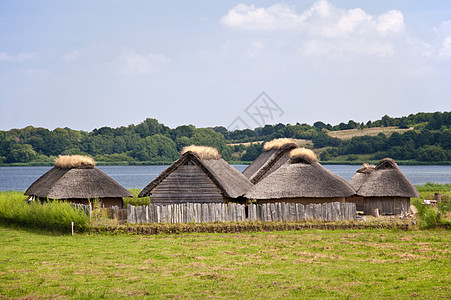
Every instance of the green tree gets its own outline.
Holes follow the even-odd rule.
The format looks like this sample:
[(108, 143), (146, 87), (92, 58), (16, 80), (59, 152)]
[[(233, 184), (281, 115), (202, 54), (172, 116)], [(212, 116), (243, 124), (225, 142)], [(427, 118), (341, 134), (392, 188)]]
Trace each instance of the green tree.
[(447, 152), (439, 146), (438, 146), (428, 145), (430, 146), (425, 146), (417, 150), (417, 159), (423, 161), (431, 161), (435, 162), (446, 161), (447, 159)]
[(9, 153), (7, 157), (7, 163), (24, 162), (30, 162), (35, 158), (37, 154), (36, 152), (31, 145), (25, 144), (17, 144), (12, 146)]
[(331, 157), (330, 153), (326, 150), (322, 152), (321, 152), (320, 156), (320, 160), (323, 161), (328, 161), (332, 158)]
[(241, 160), (244, 161), (252, 161), (254, 160), (261, 154), (263, 146), (262, 144), (250, 144), (246, 149), (246, 153), (242, 156)]
[(227, 146), (225, 139), (223, 135), (209, 128), (199, 128), (195, 130), (195, 131), (190, 140), (190, 143), (195, 145), (202, 146), (208, 146), (216, 148), (220, 153), (225, 160), (231, 159), (232, 151), (231, 147)]
[(179, 154), (176, 149), (176, 145), (174, 141), (163, 135), (159, 134), (155, 134), (139, 141), (136, 146), (135, 150), (132, 152), (132, 156), (140, 161), (173, 161), (179, 157)]

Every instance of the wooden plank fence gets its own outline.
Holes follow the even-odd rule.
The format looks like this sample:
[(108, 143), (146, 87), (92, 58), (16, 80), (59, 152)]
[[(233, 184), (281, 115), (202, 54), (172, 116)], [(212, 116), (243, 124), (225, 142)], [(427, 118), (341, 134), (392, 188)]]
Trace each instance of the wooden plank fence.
[(87, 216), (91, 218), (92, 210), (92, 208), (90, 204), (84, 204), (74, 203), (70, 203), (70, 205), (76, 209), (81, 209)]
[(356, 215), (356, 208), (355, 203), (345, 203), (333, 202), (335, 203), (313, 204), (304, 205), (297, 203), (272, 203), (259, 205), (255, 204), (244, 205), (232, 203), (225, 204), (221, 203), (189, 203), (166, 205), (159, 205), (137, 206), (127, 205), (127, 222), (131, 224), (156, 223), (187, 223), (228, 222), (251, 221), (273, 222), (276, 221), (312, 221), (310, 220), (327, 221), (354, 220)]

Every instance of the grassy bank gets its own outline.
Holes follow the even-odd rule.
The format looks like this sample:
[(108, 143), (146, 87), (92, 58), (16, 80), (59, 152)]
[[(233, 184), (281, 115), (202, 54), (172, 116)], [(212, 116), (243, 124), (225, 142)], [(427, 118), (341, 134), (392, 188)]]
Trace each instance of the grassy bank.
[(28, 204), (25, 200), (26, 197), (21, 192), (0, 192), (0, 224), (18, 226), (28, 228), (39, 228), (51, 231), (66, 232), (71, 232), (71, 222), (73, 222), (78, 231), (86, 231), (89, 227), (89, 218), (81, 210), (77, 210), (70, 206), (70, 204), (57, 201), (43, 205), (35, 201)]
[(414, 297), (429, 298), (446, 298), (450, 296), (451, 238), (450, 232), (441, 230), (404, 232), (387, 230), (347, 231), (314, 231), (226, 234), (192, 234), (184, 236), (131, 236), (91, 235), (57, 236), (44, 233), (10, 229), (0, 227), (1, 253), (2, 261), (0, 268), (0, 298), (122, 298), (205, 298), (209, 297), (238, 299), (263, 298), (406, 298)]

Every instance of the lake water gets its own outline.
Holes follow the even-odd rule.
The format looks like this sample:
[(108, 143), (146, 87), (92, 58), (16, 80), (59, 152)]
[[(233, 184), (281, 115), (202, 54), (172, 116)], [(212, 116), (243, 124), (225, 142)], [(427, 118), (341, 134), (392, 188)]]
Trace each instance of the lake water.
[[(98, 168), (110, 176), (127, 189), (132, 188), (142, 189), (168, 166), (99, 166)], [(46, 172), (52, 168), (49, 166), (41, 166), (37, 167), (0, 167), (0, 191), (12, 190), (19, 191), (25, 191), (32, 183)], [(428, 182), (441, 183), (451, 183), (451, 166), (400, 166), (401, 170), (412, 184), (424, 184)], [(324, 167), (348, 180), (352, 177), (355, 172), (361, 166), (355, 165), (324, 165)], [(239, 171), (243, 171), (247, 165), (234, 165)]]

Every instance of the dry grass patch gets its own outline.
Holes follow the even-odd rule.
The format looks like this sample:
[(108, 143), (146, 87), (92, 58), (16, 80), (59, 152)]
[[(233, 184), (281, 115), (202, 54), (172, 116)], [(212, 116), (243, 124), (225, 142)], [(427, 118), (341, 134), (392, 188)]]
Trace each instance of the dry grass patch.
[(401, 134), (405, 133), (406, 131), (413, 130), (413, 127), (406, 129), (401, 129), (397, 127), (373, 127), (375, 128), (353, 129), (337, 131), (330, 131), (326, 133), (331, 137), (338, 138), (344, 140), (351, 139), (352, 137), (367, 136), (376, 136), (380, 133), (384, 133), (388, 138), (392, 133), (397, 132)]

